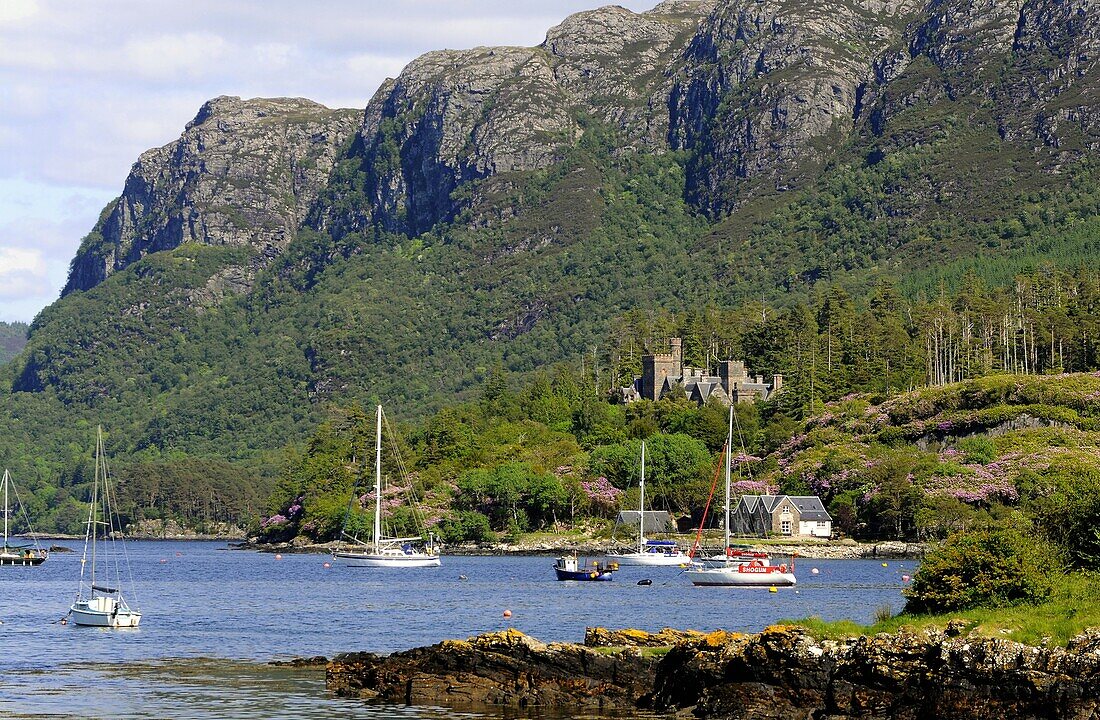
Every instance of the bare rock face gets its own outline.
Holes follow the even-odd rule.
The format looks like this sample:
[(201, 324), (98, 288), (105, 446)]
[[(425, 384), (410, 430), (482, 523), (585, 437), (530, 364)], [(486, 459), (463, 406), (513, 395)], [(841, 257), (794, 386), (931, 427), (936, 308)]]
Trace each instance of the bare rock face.
[(997, 720), (1008, 718), (1094, 718), (1100, 705), (1100, 653), (1100, 636), (1094, 631), (1078, 637), (1066, 648), (1038, 648), (1004, 640), (967, 636), (951, 625), (946, 631), (907, 631), (835, 642), (814, 640), (798, 627), (772, 627), (755, 636), (734, 637), (727, 644), (684, 643), (672, 649), (658, 667), (657, 681), (651, 701), (658, 710), (693, 708), (696, 717), (759, 720), (766, 718), (927, 718)]
[(658, 661), (646, 658), (639, 649), (600, 653), (579, 645), (540, 642), (513, 630), (403, 652), (384, 657), (364, 653), (339, 656), (327, 666), (327, 685), (336, 694), (379, 702), (446, 706), (473, 710), (492, 706), (619, 710), (638, 708), (724, 720), (779, 720), (881, 718), (927, 718), (997, 720), (1008, 718), (1090, 718), (1100, 712), (1100, 630), (1088, 631), (1063, 648), (1033, 647), (1005, 640), (966, 636), (963, 621), (952, 621), (945, 630), (909, 631), (836, 641), (818, 641), (796, 626), (773, 626), (756, 635), (693, 633), (589, 630), (585, 637), (597, 643), (632, 639), (645, 648), (662, 639), (676, 642)]
[(209, 245), (252, 246), (262, 258), (273, 256), (292, 241), (305, 214), (325, 186), (342, 145), (358, 124), (360, 112), (348, 110), (332, 110), (305, 99), (266, 99), (244, 100), (234, 97), (220, 97), (205, 103), (178, 141), (143, 153), (133, 166), (122, 195), (108, 210), (74, 261), (64, 293), (91, 288), (111, 274), (150, 253), (192, 242)]
[(806, 3), (795, 0), (737, 0), (720, 4), (692, 41), (683, 71), (671, 94), (670, 142), (673, 147), (694, 150), (698, 156), (690, 170), (689, 191), (697, 205), (714, 215), (731, 209), (756, 188), (785, 189), (808, 177), (841, 144), (851, 130), (861, 87), (872, 75), (876, 58), (901, 41), (905, 28), (922, 6), (915, 0), (859, 0), (852, 2)]
[(536, 48), (503, 47), (429, 53), (411, 62), (396, 80), (381, 87), (368, 106), (352, 157), (361, 163), (363, 185), (349, 190), (364, 193), (366, 202), (353, 211), (321, 213), (314, 225), (339, 235), (376, 225), (386, 230), (414, 235), (452, 218), (462, 205), (453, 194), (464, 183), (504, 173), (541, 169), (557, 163), (582, 133), (584, 116), (592, 116), (620, 129), (629, 141), (661, 152), (668, 118), (666, 103), (669, 73), (712, 2), (674, 0), (640, 15), (615, 6), (576, 14), (550, 30), (544, 43)]
[(477, 636), (466, 641), (448, 641), (432, 646), (384, 656), (362, 653), (337, 656), (326, 668), (326, 687), (340, 696), (358, 697), (379, 702), (471, 708), (498, 706), (519, 708), (532, 706), (577, 709), (633, 709), (638, 698), (650, 688), (655, 661), (631, 652), (605, 654), (574, 644), (542, 643), (514, 630)]

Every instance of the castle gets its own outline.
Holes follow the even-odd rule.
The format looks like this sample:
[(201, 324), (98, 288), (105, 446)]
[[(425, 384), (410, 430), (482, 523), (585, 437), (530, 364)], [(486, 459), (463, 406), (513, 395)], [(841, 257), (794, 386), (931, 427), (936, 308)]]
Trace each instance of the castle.
[(682, 342), (680, 338), (671, 338), (671, 352), (667, 354), (651, 354), (642, 357), (642, 377), (636, 377), (632, 386), (623, 387), (619, 390), (625, 403), (640, 400), (658, 400), (678, 386), (683, 388), (688, 398), (701, 405), (713, 398), (725, 405), (765, 400), (782, 389), (783, 376), (778, 374), (772, 376), (769, 382), (765, 382), (764, 376), (750, 376), (743, 361), (726, 360), (719, 363), (717, 375), (709, 375), (707, 369), (684, 366), (682, 356)]

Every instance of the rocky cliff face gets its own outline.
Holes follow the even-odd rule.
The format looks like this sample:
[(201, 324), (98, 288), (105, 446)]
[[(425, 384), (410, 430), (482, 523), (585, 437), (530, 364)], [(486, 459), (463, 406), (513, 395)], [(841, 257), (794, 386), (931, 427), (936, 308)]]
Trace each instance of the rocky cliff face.
[(261, 99), (244, 101), (234, 97), (220, 97), (205, 103), (178, 141), (143, 153), (131, 170), (122, 194), (108, 209), (74, 261), (64, 293), (91, 288), (116, 271), (152, 252), (171, 249), (190, 242), (211, 245), (251, 246), (261, 255), (270, 257), (288, 245), (321, 189), (325, 186), (340, 149), (358, 125), (361, 114), (353, 110), (332, 110), (311, 101), (300, 99)]
[(549, 31), (543, 44), (534, 48), (502, 47), (428, 53), (409, 64), (397, 79), (383, 86), (370, 102), (351, 158), (361, 164), (363, 186), (349, 189), (363, 192), (368, 202), (352, 213), (324, 212), (316, 223), (319, 228), (342, 234), (377, 225), (387, 230), (414, 235), (452, 218), (460, 206), (453, 193), (463, 184), (502, 173), (540, 169), (556, 163), (581, 134), (585, 117), (593, 117), (618, 129), (627, 144), (658, 151), (666, 147), (668, 77), (696, 27), (714, 3), (709, 0), (670, 0), (641, 15), (613, 6), (576, 14)]
[(954, 625), (945, 631), (911, 632), (818, 642), (797, 627), (774, 627), (754, 636), (718, 632), (708, 635), (662, 631), (678, 642), (658, 660), (637, 648), (651, 646), (657, 638), (638, 631), (588, 632), (598, 646), (609, 638), (627, 645), (599, 653), (582, 646), (541, 643), (512, 630), (381, 657), (367, 654), (341, 656), (327, 666), (327, 684), (336, 694), (392, 703), (443, 705), (470, 709), (489, 706), (626, 709), (640, 708), (679, 713), (690, 712), (697, 718), (740, 720), (802, 720), (806, 718), (925, 718), (999, 720), (1006, 718), (1094, 718), (1100, 707), (1100, 633), (1094, 631), (1074, 639), (1067, 648), (1038, 648), (1003, 640), (966, 636)]
[[(109, 209), (76, 258), (66, 292), (89, 287), (146, 254), (188, 242), (249, 245), (270, 256), (284, 249), (308, 214), (308, 225), (338, 237), (375, 228), (414, 236), (455, 217), (473, 194), (464, 189), (481, 180), (551, 167), (559, 162), (593, 120), (615, 129), (620, 152), (682, 150), (689, 152), (687, 199), (711, 216), (727, 213), (754, 197), (804, 186), (824, 165), (856, 146), (874, 146), (879, 154), (919, 146), (944, 135), (943, 122), (914, 120), (913, 113), (949, 117), (949, 122), (990, 127), (1014, 151), (1031, 152), (1047, 172), (1100, 147), (1100, 8), (1086, 0), (837, 0), (824, 5), (786, 0), (669, 0), (640, 15), (616, 6), (578, 13), (548, 31), (545, 41), (535, 48), (503, 47), (427, 53), (381, 87), (362, 114), (330, 110), (305, 100), (251, 100), (220, 97), (206, 104), (178, 141), (140, 156), (120, 198)], [(341, 147), (354, 136), (350, 152)]]
[(682, 71), (670, 97), (672, 146), (695, 151), (689, 191), (697, 204), (712, 215), (734, 208), (756, 189), (783, 190), (807, 179), (841, 144), (851, 130), (862, 86), (871, 75), (875, 59), (901, 41), (905, 28), (921, 9), (917, 0), (854, 0), (815, 5), (791, 0), (738, 0), (724, 3), (710, 15), (692, 42)]

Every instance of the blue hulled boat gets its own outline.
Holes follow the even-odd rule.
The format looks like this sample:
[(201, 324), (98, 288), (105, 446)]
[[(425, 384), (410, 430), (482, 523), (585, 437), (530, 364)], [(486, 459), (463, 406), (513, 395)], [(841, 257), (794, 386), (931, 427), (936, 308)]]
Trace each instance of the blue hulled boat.
[(593, 559), (590, 563), (578, 559), (576, 555), (559, 557), (553, 566), (558, 581), (612, 581), (612, 575), (619, 567), (617, 562), (601, 563)]

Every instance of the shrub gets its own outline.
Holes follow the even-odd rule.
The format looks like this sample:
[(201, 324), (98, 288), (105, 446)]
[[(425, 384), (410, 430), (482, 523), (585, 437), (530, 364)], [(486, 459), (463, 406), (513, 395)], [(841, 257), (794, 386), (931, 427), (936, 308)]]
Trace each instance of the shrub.
[(913, 579), (912, 585), (904, 591), (907, 600), (906, 611), (912, 613), (944, 613), (979, 607), (1002, 607), (1019, 603), (1037, 603), (1049, 597), (1052, 585), (1050, 575), (1059, 571), (1055, 553), (1014, 526), (981, 528), (954, 534), (925, 558)]
[(457, 544), (465, 542), (493, 542), (497, 539), (490, 526), (489, 519), (481, 513), (476, 511), (463, 511), (444, 519), (437, 525), (436, 530), (446, 544)]

